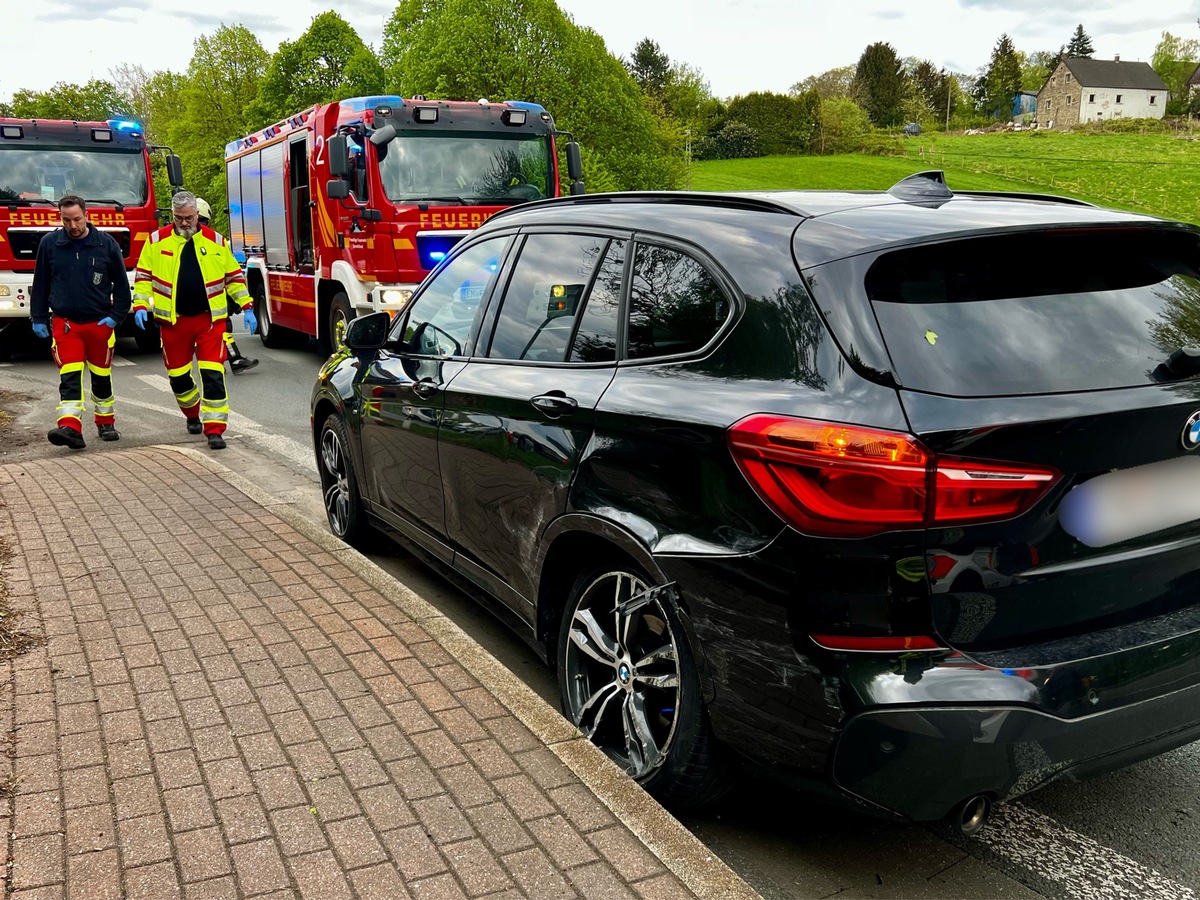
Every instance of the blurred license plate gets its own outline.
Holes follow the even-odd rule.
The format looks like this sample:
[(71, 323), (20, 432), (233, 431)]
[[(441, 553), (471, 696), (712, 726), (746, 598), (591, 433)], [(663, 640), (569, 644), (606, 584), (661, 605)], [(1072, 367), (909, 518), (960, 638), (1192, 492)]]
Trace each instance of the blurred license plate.
[(1089, 547), (1102, 547), (1200, 519), (1200, 457), (1185, 457), (1128, 469), (1098, 476), (1072, 489), (1064, 499), (1059, 511), (1060, 523), (1066, 532)]

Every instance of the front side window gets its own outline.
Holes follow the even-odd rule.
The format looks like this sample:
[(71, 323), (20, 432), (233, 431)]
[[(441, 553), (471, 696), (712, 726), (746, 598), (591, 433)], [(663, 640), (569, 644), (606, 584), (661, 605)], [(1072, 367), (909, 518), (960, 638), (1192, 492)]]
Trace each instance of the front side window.
[(482, 301), (494, 283), (508, 241), (508, 237), (497, 237), (472, 246), (450, 261), (432, 279), (403, 315), (395, 335), (406, 352), (427, 356), (461, 356), (469, 351), (471, 336), (480, 316)]
[(633, 260), (628, 331), (628, 358), (635, 359), (689, 353), (700, 349), (712, 339), (729, 316), (731, 305), (714, 277), (697, 260), (676, 249), (639, 243)]
[(489, 358), (544, 362), (562, 362), (566, 360), (594, 273), (608, 244), (607, 238), (586, 235), (568, 234), (533, 234), (528, 237), (521, 251), (504, 295), (488, 354)]

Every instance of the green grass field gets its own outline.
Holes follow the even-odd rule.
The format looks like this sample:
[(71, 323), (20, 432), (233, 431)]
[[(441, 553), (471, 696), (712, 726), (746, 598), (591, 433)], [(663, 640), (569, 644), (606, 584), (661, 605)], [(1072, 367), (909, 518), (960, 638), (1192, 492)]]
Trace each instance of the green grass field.
[(975, 135), (925, 135), (903, 140), (907, 155), (886, 157), (853, 154), (821, 157), (778, 157), (700, 162), (693, 165), (690, 187), (697, 190), (818, 189), (886, 189), (905, 176), (925, 169), (943, 169), (950, 189), (1019, 191), (1063, 195), (1102, 205), (1200, 223), (1200, 131), (1194, 137), (1159, 134), (1064, 133), (1025, 131)]

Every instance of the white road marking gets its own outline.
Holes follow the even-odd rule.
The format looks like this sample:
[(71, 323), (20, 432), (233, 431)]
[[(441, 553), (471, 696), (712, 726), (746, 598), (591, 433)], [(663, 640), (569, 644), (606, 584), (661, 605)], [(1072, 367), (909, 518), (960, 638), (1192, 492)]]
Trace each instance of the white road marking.
[[(240, 432), (253, 439), (257, 444), (278, 455), (286, 458), (304, 470), (316, 471), (314, 452), (311, 448), (285, 436), (272, 433), (253, 419), (231, 411), (228, 424), (235, 434)], [(118, 396), (118, 409), (122, 406), (132, 406), (173, 417), (179, 416), (178, 406), (165, 406), (129, 398)], [(165, 375), (138, 375), (137, 378), (148, 385), (169, 393), (170, 388)]]
[(111, 363), (111, 367), (135, 366), (137, 363), (119, 356), (114, 355)]
[(1061, 887), (1063, 896), (1080, 900), (1140, 900), (1149, 896), (1161, 900), (1197, 900), (1195, 891), (1170, 879), (1018, 802), (997, 805), (987, 826), (973, 839), (1007, 861)]
[(171, 388), (168, 380), (165, 374), (147, 375), (140, 374), (135, 376), (141, 382), (153, 388), (167, 393), (171, 393)]
[(243, 432), (268, 449), (288, 459), (302, 468), (317, 471), (313, 449), (285, 436), (272, 433), (255, 421), (241, 414), (231, 411), (229, 418), (229, 426), (236, 432)]

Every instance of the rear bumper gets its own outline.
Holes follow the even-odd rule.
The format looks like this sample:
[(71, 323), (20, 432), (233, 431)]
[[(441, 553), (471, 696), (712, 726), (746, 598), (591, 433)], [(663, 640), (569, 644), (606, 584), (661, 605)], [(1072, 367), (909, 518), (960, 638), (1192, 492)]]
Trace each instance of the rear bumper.
[(981, 793), (1003, 801), (1062, 778), (1080, 778), (1111, 771), (1200, 739), (1200, 684), (1165, 695), (1071, 720), (1026, 708), (1005, 706), (943, 707), (868, 710), (855, 716), (846, 725), (836, 744), (831, 775), (839, 789), (913, 821), (940, 819), (964, 799)]

